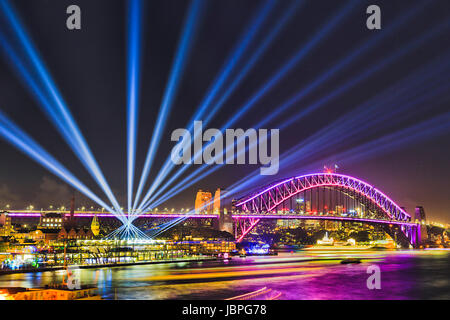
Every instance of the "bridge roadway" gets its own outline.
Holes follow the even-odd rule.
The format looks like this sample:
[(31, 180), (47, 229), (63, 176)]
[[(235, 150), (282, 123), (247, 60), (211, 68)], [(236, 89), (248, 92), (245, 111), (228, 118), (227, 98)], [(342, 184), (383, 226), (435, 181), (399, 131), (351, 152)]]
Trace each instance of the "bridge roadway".
[[(257, 219), (294, 219), (317, 220), (326, 220), (343, 221), (367, 223), (378, 223), (397, 225), (418, 225), (415, 223), (407, 223), (403, 221), (390, 220), (370, 219), (357, 217), (353, 217), (334, 215), (309, 215), (287, 214), (280, 213), (276, 214), (262, 214), (240, 213), (232, 213), (232, 219), (246, 219), (250, 218)], [(177, 212), (172, 213), (166, 212), (168, 213), (147, 213), (140, 216), (140, 218), (178, 218), (182, 217), (207, 219), (210, 218), (219, 218), (219, 215), (215, 214), (194, 214), (186, 215), (185, 213)], [(42, 213), (55, 213), (55, 211), (39, 211), (17, 210), (18, 211), (11, 210), (8, 214), (12, 217), (40, 217)], [(113, 214), (105, 212), (89, 211), (78, 211), (74, 212), (74, 217), (93, 217), (95, 214), (98, 217), (102, 217), (115, 218)], [(64, 213), (66, 217), (70, 215), (70, 212), (66, 211), (62, 212), (57, 210), (57, 213)]]

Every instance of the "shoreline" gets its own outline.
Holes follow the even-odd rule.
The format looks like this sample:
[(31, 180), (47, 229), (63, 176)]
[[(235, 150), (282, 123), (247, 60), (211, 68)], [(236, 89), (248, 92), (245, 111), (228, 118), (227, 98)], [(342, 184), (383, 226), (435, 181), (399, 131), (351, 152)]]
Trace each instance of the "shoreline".
[[(113, 263), (104, 264), (88, 265), (68, 265), (67, 267), (85, 269), (105, 268), (112, 267), (130, 266), (139, 265), (158, 264), (169, 263), (173, 263), (194, 262), (198, 262), (217, 261), (224, 260), (223, 258), (211, 257), (213, 258), (191, 259), (169, 260), (143, 261), (137, 262)], [(0, 276), (2, 275), (22, 273), (34, 273), (50, 271), (55, 271), (64, 270), (66, 267), (62, 266), (54, 266), (56, 267), (51, 267), (31, 269), (5, 270), (0, 270)]]

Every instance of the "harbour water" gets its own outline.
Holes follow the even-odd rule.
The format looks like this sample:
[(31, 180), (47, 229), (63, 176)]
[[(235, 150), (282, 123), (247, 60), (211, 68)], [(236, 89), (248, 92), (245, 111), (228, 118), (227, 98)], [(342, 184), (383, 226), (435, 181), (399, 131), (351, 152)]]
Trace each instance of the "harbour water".
[[(299, 299), (450, 299), (450, 251), (442, 249), (430, 250), (394, 250), (390, 251), (366, 250), (335, 250), (331, 248), (327, 249), (281, 253), (277, 256), (235, 257), (226, 261), (189, 262), (148, 265), (123, 266), (110, 268), (80, 269), (79, 276), (82, 284), (96, 286), (104, 299), (226, 299), (267, 288), (263, 290), (272, 294), (256, 296), (257, 299), (273, 298), (294, 300)], [(24, 287), (35, 288), (61, 282), (65, 272), (61, 270), (33, 273), (0, 275), (0, 287)], [(370, 265), (377, 265), (381, 271), (381, 289), (368, 289), (366, 282), (369, 276), (367, 270)], [(357, 258), (362, 261), (358, 264), (340, 264), (344, 258)]]

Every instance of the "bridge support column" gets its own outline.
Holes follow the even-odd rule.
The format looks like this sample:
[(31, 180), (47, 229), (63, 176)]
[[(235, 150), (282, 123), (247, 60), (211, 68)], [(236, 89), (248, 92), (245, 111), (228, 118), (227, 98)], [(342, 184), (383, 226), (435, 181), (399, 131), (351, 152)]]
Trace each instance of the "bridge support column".
[(426, 226), (424, 226), (420, 224), (416, 224), (414, 225), (409, 227), (408, 236), (409, 239), (412, 246), (417, 249), (420, 248), (426, 239), (423, 238), (423, 227), (425, 227), (425, 237), (426, 235)]
[(260, 220), (261, 219), (249, 218), (243, 218), (241, 219), (236, 219), (235, 224), (235, 238), (237, 243), (241, 242), (246, 235), (257, 225)]

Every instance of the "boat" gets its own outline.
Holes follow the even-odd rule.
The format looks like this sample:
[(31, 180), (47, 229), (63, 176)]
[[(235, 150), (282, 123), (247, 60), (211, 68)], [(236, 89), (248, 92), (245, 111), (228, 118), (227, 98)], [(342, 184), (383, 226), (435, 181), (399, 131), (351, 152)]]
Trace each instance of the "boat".
[(324, 238), (320, 240), (317, 240), (317, 245), (322, 246), (333, 246), (334, 244), (334, 239), (328, 237), (328, 232), (326, 232)]
[(357, 264), (361, 263), (361, 260), (357, 258), (348, 258), (341, 260), (340, 264)]

